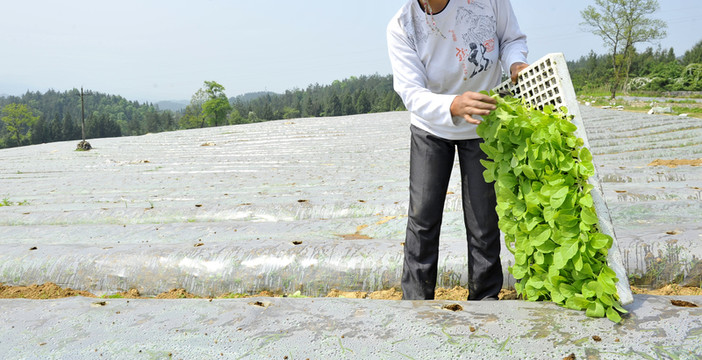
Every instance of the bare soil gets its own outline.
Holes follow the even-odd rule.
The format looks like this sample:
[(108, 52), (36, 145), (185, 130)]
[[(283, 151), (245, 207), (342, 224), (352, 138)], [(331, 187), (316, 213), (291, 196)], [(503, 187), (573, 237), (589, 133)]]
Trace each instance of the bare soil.
[(698, 295), (702, 295), (702, 289), (698, 287), (694, 287), (682, 286), (675, 284), (670, 284), (658, 289), (649, 290), (631, 286), (631, 289), (634, 294), (662, 295), (669, 296), (678, 295), (687, 296)]
[(62, 288), (53, 283), (46, 283), (42, 285), (20, 286), (6, 286), (0, 283), (0, 298), (16, 298), (39, 299), (54, 299), (77, 296), (96, 297), (96, 296), (88, 292), (70, 289), (71, 288)]
[(679, 166), (702, 166), (702, 158), (698, 159), (683, 159), (665, 160), (657, 159), (652, 162), (647, 165), (649, 166), (666, 166), (670, 168), (675, 168)]
[[(53, 283), (46, 283), (42, 285), (20, 286), (7, 286), (0, 284), (0, 298), (50, 299), (62, 298), (76, 296), (99, 297), (91, 293), (60, 287)], [(401, 300), (402, 292), (392, 288), (391, 289), (372, 292), (352, 291), (342, 291), (334, 288), (325, 296), (332, 298), (372, 299), (377, 300)], [(143, 297), (137, 289), (132, 289), (128, 291), (102, 296), (109, 298), (144, 299), (151, 298), (168, 299), (201, 298), (188, 292), (184, 289), (172, 289), (153, 297)], [(466, 300), (468, 296), (468, 289), (457, 286), (451, 289), (437, 288), (434, 299), (441, 300), (452, 300), (459, 301)], [(263, 291), (255, 294), (223, 294), (215, 298), (241, 298), (264, 297), (281, 297), (286, 295), (277, 294), (267, 291)], [(517, 299), (516, 291), (503, 289), (498, 297), (502, 300)]]
[[(11, 286), (0, 284), (0, 299), (22, 298), (27, 299), (54, 299), (77, 296), (97, 298), (97, 296), (89, 292), (60, 287), (53, 283), (48, 282), (42, 285), (20, 286)], [(370, 299), (379, 300), (401, 300), (402, 292), (394, 288), (386, 290), (377, 291), (369, 293), (358, 291), (342, 291), (334, 288), (324, 297), (335, 298)], [(633, 294), (641, 294), (675, 296), (681, 296), (702, 295), (702, 288), (696, 287), (682, 286), (675, 284), (669, 284), (662, 288), (649, 290), (631, 286)], [(181, 299), (204, 298), (192, 294), (181, 288), (169, 290), (154, 297), (146, 297), (141, 295), (137, 289), (117, 293), (113, 295), (105, 295), (104, 298), (151, 299)], [(465, 301), (468, 296), (468, 290), (459, 286), (450, 289), (442, 288), (437, 288), (435, 295), (435, 300), (442, 300)], [(263, 291), (255, 294), (225, 294), (215, 297), (220, 299), (231, 298), (276, 297), (288, 296), (267, 291)], [(498, 297), (502, 300), (517, 300), (518, 296), (515, 290), (502, 289)]]

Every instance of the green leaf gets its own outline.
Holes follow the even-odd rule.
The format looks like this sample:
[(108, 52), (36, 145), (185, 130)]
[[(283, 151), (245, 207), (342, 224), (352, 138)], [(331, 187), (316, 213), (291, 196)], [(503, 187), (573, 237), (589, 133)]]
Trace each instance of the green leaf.
[[(536, 226), (540, 224), (543, 220), (541, 217), (534, 215), (527, 214), (525, 218), (526, 227), (527, 231), (532, 231)], [(527, 203), (527, 208), (528, 206), (528, 201)]]
[(565, 200), (567, 195), (570, 189), (566, 186), (562, 186), (557, 188), (557, 190), (555, 190), (551, 196), (550, 203), (551, 207), (555, 209), (561, 207), (561, 206)]
[(558, 248), (554, 241), (550, 240), (548, 240), (541, 244), (537, 246), (536, 245), (536, 249), (544, 253), (552, 253), (554, 249)]
[(575, 270), (578, 271), (582, 271), (583, 266), (583, 264), (584, 266), (582, 257), (580, 254), (576, 254), (576, 255), (573, 262)]
[(558, 288), (557, 288), (550, 290), (551, 299), (554, 303), (558, 304), (562, 304), (565, 302), (566, 298), (565, 296), (561, 294)]
[(600, 318), (605, 316), (605, 311), (604, 307), (600, 301), (596, 301), (592, 303), (587, 307), (586, 314), (587, 316), (592, 317)]
[(594, 205), (592, 196), (589, 194), (587, 194), (579, 198), (578, 202), (581, 206), (586, 207), (591, 207)]
[[(566, 120), (564, 120), (558, 122), (560, 131), (563, 133), (571, 133), (577, 130), (576, 126), (570, 122)], [(567, 114), (567, 111), (563, 112)]]
[(572, 297), (577, 293), (578, 293), (576, 289), (572, 286), (568, 284), (564, 283), (560, 283), (559, 288), (560, 292), (567, 298), (571, 298)]
[[(529, 191), (531, 192), (526, 193), (524, 197), (528, 213), (529, 212), (536, 215), (540, 215), (542, 214), (541, 206), (541, 202), (539, 198), (538, 193), (534, 191)], [(540, 216), (537, 218), (544, 220)]]
[(533, 168), (529, 165), (525, 164), (521, 166), (521, 172), (525, 175), (530, 179), (533, 180), (537, 179), (537, 176)]
[(598, 220), (593, 208), (589, 208), (583, 207), (580, 215), (583, 222), (588, 225), (593, 225), (598, 223)]
[(489, 158), (495, 161), (500, 161), (498, 160), (502, 157), (501, 155), (502, 153), (498, 151), (499, 150), (495, 147), (486, 142), (484, 142), (479, 145), (481, 149), (488, 157)]
[(496, 168), (497, 166), (495, 162), (481, 159), (480, 162), (483, 166), (485, 169), (483, 173), (484, 178), (487, 183), (491, 183), (495, 181), (495, 174)]
[(565, 243), (555, 250), (554, 255), (554, 266), (556, 266), (560, 269), (564, 268), (568, 262), (574, 257), (578, 250), (578, 243), (576, 239), (568, 239)]
[(612, 307), (608, 307), (606, 311), (606, 315), (608, 319), (616, 323), (620, 323), (622, 319), (619, 313)]
[(511, 173), (501, 173), (497, 178), (497, 180), (500, 185), (505, 187), (509, 189), (513, 189), (518, 183), (517, 178)]
[(533, 246), (537, 246), (542, 244), (546, 242), (550, 238), (551, 232), (550, 228), (544, 225), (539, 225), (537, 229), (529, 236), (529, 241)]
[(612, 246), (613, 240), (610, 236), (605, 234), (599, 233), (595, 233), (590, 235), (589, 240), (589, 244), (592, 248), (596, 249), (609, 248)]
[(576, 310), (582, 310), (587, 309), (593, 302), (583, 297), (584, 296), (576, 293), (570, 297), (566, 300), (565, 307)]
[(620, 303), (616, 301), (615, 301), (613, 306), (620, 314), (624, 314), (628, 313), (628, 311), (622, 307)]
[(536, 264), (543, 265), (545, 260), (545, 258), (542, 252), (538, 251), (534, 252), (534, 259), (536, 263)]
[(582, 148), (581, 148), (579, 153), (579, 157), (582, 163), (591, 163), (593, 159), (592, 156), (592, 155), (588, 148), (584, 147)]
[(605, 307), (609, 307), (613, 306), (614, 302), (614, 301), (611, 295), (607, 294), (605, 294), (603, 295), (598, 297), (598, 301), (599, 299)]
[(520, 266), (516, 265), (512, 267), (512, 275), (513, 275), (515, 279), (521, 279), (525, 277), (527, 273), (528, 269), (526, 266)]
[(604, 289), (601, 284), (597, 281), (591, 281), (586, 284), (588, 289), (595, 292), (595, 296), (598, 298), (602, 297), (604, 294)]

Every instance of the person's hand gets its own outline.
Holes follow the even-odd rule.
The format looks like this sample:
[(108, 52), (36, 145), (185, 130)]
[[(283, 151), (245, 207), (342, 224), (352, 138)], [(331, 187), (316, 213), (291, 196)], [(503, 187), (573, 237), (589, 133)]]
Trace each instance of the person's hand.
[(511, 79), (512, 83), (516, 84), (518, 75), (521, 71), (527, 67), (528, 67), (528, 64), (520, 62), (516, 62), (511, 65), (510, 68)]
[(459, 116), (464, 118), (468, 122), (476, 125), (481, 123), (481, 121), (472, 117), (474, 115), (484, 116), (489, 115), (491, 111), (496, 109), (496, 100), (489, 96), (476, 92), (469, 91), (455, 97), (450, 107), (452, 116)]

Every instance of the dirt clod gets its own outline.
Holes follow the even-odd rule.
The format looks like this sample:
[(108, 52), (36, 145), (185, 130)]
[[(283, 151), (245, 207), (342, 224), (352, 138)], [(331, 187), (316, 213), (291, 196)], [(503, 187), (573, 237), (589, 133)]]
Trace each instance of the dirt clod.
[(187, 292), (185, 289), (179, 288), (181, 289), (172, 289), (167, 292), (162, 293), (157, 295), (156, 298), (159, 299), (175, 299), (192, 298), (196, 298), (196, 296)]
[(249, 305), (266, 308), (272, 305), (272, 303), (267, 301), (257, 301), (249, 303)]
[(512, 289), (501, 289), (499, 294), (498, 297), (499, 300), (515, 300), (519, 299), (519, 295), (517, 294), (516, 290)]
[(332, 289), (327, 295), (326, 297), (331, 298), (346, 298), (361, 299), (365, 298), (368, 294), (365, 292), (356, 291), (348, 292), (344, 291), (340, 291), (336, 289)]
[(449, 310), (455, 312), (464, 310), (463, 309), (463, 307), (461, 305), (457, 304), (445, 304), (447, 305), (443, 305), (442, 308), (443, 309)]
[(451, 289), (440, 288), (436, 289), (434, 298), (437, 300), (446, 300), (463, 301), (467, 300), (468, 296), (468, 290), (462, 287), (456, 286)]
[(687, 307), (694, 308), (698, 307), (698, 305), (694, 303), (686, 301), (680, 300), (671, 300), (671, 304), (675, 306), (682, 307)]
[(401, 300), (402, 298), (402, 293), (393, 288), (392, 288), (388, 290), (374, 291), (367, 296), (371, 299), (378, 300)]

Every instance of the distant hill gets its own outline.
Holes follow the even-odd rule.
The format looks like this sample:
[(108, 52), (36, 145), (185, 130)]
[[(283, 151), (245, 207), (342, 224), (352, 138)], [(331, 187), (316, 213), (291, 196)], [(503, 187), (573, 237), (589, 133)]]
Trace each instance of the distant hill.
[(242, 102), (246, 102), (254, 100), (263, 97), (267, 95), (275, 96), (279, 94), (273, 92), (267, 91), (263, 91), (261, 92), (254, 92), (248, 93), (234, 97), (230, 98), (230, 102), (236, 102), (237, 100)]
[(170, 110), (175, 112), (178, 111), (185, 109), (189, 103), (189, 101), (185, 100), (175, 100), (171, 101), (159, 101), (153, 104), (157, 106), (159, 110)]

